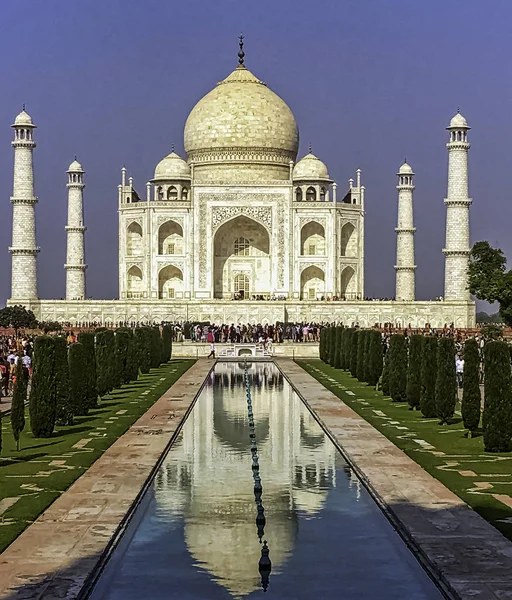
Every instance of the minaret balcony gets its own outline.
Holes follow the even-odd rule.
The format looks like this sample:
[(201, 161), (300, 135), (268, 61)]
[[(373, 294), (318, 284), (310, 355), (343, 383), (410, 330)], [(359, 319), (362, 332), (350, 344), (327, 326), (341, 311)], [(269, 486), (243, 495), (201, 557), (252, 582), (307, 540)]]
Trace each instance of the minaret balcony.
[(21, 248), (9, 247), (8, 250), (12, 255), (34, 255), (40, 252), (40, 247), (28, 248)]

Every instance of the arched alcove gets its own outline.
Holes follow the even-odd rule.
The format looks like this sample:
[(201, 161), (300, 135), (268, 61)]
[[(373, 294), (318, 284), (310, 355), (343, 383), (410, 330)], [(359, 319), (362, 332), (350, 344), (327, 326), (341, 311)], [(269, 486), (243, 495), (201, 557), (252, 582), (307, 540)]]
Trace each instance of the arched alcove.
[(181, 270), (174, 266), (170, 265), (163, 268), (159, 273), (158, 282), (159, 294), (159, 298), (164, 299), (172, 299), (176, 298), (178, 292), (183, 292), (183, 274)]
[(134, 265), (129, 268), (127, 275), (127, 294), (129, 298), (133, 298), (142, 297), (143, 293), (143, 275), (141, 269)]
[(325, 255), (325, 231), (322, 225), (315, 221), (311, 221), (303, 226), (301, 230), (301, 256)]
[(316, 189), (312, 186), (311, 186), (307, 188), (306, 193), (306, 201), (316, 201), (317, 199), (317, 194)]
[(341, 256), (346, 256), (357, 257), (357, 235), (355, 231), (354, 225), (351, 223), (347, 223), (341, 228), (340, 253)]
[(183, 240), (183, 229), (177, 222), (170, 220), (161, 225), (158, 231), (158, 253), (161, 255), (177, 255), (184, 253)]
[(341, 273), (340, 283), (340, 287), (341, 299), (352, 300), (356, 299), (356, 282), (355, 271), (351, 266), (347, 266)]
[(178, 191), (176, 187), (174, 186), (170, 186), (167, 191), (167, 199), (170, 201), (176, 201), (178, 198)]
[(143, 237), (142, 228), (140, 224), (136, 222), (131, 222), (127, 229), (127, 254), (130, 256), (143, 255)]
[(251, 294), (268, 294), (271, 290), (271, 275), (270, 242), (269, 234), (264, 226), (258, 222), (244, 215), (241, 215), (224, 223), (217, 231), (214, 238), (214, 294), (216, 298), (231, 298), (235, 292), (235, 276), (242, 274), (248, 278), (248, 282), (244, 283), (244, 289), (249, 288)]
[(316, 266), (311, 265), (302, 271), (301, 276), (301, 296), (303, 300), (315, 300), (323, 295), (325, 291), (325, 275), (323, 270)]

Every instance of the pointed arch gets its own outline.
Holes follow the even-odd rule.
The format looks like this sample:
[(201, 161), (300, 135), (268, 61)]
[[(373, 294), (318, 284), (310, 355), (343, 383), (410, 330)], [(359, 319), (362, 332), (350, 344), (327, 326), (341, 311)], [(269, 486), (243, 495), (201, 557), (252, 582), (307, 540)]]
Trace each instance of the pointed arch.
[(346, 256), (357, 257), (357, 236), (354, 225), (351, 223), (347, 223), (341, 228), (340, 253), (341, 256)]
[(354, 267), (348, 266), (343, 269), (341, 274), (340, 283), (340, 288), (341, 298), (345, 300), (352, 300), (356, 298), (356, 281), (355, 272)]
[(319, 266), (310, 265), (303, 270), (301, 274), (301, 298), (304, 300), (316, 300), (325, 294), (325, 275), (323, 270)]
[(183, 230), (180, 224), (172, 220), (164, 222), (159, 228), (158, 233), (158, 253), (161, 255), (179, 255), (184, 253), (183, 236)]
[(164, 299), (173, 299), (177, 297), (177, 293), (183, 291), (183, 273), (177, 266), (169, 265), (160, 270), (158, 277), (159, 298)]
[(316, 201), (317, 199), (317, 194), (316, 189), (312, 186), (311, 186), (307, 188), (306, 193), (306, 201)]
[(178, 191), (176, 187), (172, 185), (171, 187), (170, 185), (167, 191), (167, 200), (172, 201), (176, 201), (178, 198)]
[(311, 221), (304, 225), (301, 230), (301, 256), (325, 255), (325, 229), (321, 224), (315, 221)]
[(143, 253), (143, 233), (141, 225), (138, 222), (134, 221), (128, 225), (127, 232), (127, 255), (132, 256), (141, 256)]
[(128, 269), (127, 276), (127, 294), (128, 298), (138, 298), (143, 296), (144, 287), (143, 280), (143, 275), (141, 270), (137, 265), (133, 265)]

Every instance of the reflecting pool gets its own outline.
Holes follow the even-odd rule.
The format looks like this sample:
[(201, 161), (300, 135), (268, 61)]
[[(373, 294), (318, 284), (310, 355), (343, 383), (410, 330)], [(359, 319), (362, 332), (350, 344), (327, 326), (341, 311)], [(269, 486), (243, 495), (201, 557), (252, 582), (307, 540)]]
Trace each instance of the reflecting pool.
[[(443, 597), (415, 559), (346, 462), (274, 364), (256, 363), (247, 365), (262, 493), (255, 495), (248, 408), (245, 391), (243, 363), (218, 363), (144, 498), (112, 554), (90, 597), (94, 600), (178, 600), (254, 598), (265, 595), (282, 600), (378, 599), (409, 600), (438, 599)], [(271, 562), (271, 575), (260, 572), (261, 547), (266, 540)]]

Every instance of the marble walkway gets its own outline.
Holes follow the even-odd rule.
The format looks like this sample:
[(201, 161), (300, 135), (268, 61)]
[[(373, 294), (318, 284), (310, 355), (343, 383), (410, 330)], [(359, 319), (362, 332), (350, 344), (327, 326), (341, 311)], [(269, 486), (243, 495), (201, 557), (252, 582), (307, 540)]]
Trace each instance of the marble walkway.
[(0, 555), (0, 600), (70, 599), (77, 598), (84, 583), (91, 573), (172, 437), (214, 363), (201, 358), (120, 438), (62, 495)]
[(284, 374), (300, 393), (323, 425), (331, 434), (389, 512), (391, 518), (418, 554), (419, 558), (431, 567), (454, 598), (477, 600), (512, 600), (512, 543), (448, 489), (424, 470), (397, 447), (293, 361), (282, 359), (276, 362)]

